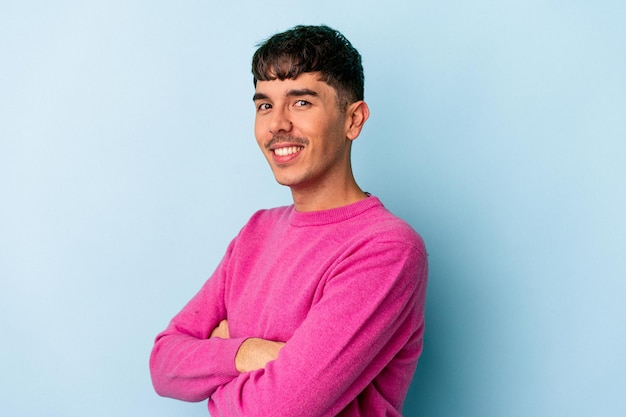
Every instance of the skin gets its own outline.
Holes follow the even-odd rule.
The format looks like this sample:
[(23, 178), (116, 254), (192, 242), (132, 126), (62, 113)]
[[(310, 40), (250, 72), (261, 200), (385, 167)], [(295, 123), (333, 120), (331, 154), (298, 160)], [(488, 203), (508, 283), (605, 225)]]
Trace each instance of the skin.
[[(241, 373), (248, 372), (263, 368), (269, 362), (276, 359), (280, 350), (286, 344), (282, 342), (272, 341), (260, 338), (249, 338), (243, 342), (239, 349), (235, 359), (235, 364), (237, 371)], [(212, 332), (210, 337), (229, 338), (228, 320), (222, 320), (216, 328)]]
[[(366, 194), (359, 188), (353, 176), (350, 159), (351, 144), (359, 135), (369, 115), (369, 108), (363, 100), (349, 104), (344, 111), (340, 108), (336, 90), (319, 79), (319, 72), (302, 73), (296, 79), (258, 81), (254, 97), (256, 111), (255, 130), (256, 141), (268, 162), (277, 182), (290, 187), (295, 209), (301, 212), (324, 210), (344, 206), (366, 198)], [(243, 342), (235, 358), (235, 364), (238, 372), (247, 372), (263, 368), (269, 362), (276, 359), (285, 342), (250, 337)], [(210, 337), (229, 338), (228, 321), (223, 320), (212, 332)]]

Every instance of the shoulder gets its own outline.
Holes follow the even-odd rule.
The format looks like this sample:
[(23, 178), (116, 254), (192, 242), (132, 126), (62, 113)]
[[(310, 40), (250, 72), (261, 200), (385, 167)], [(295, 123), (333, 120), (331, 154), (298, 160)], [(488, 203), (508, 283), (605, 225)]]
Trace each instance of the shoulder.
[(368, 241), (395, 246), (409, 246), (420, 252), (426, 253), (424, 241), (411, 225), (391, 212), (381, 204), (368, 210), (360, 221), (357, 228), (359, 237)]
[(265, 209), (261, 209), (255, 212), (250, 218), (244, 227), (248, 227), (274, 223), (289, 219), (289, 213), (293, 210), (293, 206), (281, 206), (273, 208)]

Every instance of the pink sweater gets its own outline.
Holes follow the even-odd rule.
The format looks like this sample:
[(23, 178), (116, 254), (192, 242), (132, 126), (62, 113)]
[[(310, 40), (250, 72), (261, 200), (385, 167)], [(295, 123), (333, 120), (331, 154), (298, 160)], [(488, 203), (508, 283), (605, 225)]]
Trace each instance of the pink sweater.
[[(399, 416), (422, 348), (427, 265), (423, 242), (410, 226), (387, 211), (375, 196), (344, 207), (317, 212), (297, 213), (292, 206), (260, 211), (255, 214), (231, 243), (225, 256), (212, 276), (162, 333), (157, 336), (150, 360), (152, 380), (157, 394), (188, 401), (199, 401), (209, 398), (208, 407), (212, 417), (250, 416)], [(256, 372), (238, 373), (233, 361), (241, 344), (248, 336), (286, 342), (277, 359)], [(231, 339), (207, 338), (222, 319), (228, 319)]]

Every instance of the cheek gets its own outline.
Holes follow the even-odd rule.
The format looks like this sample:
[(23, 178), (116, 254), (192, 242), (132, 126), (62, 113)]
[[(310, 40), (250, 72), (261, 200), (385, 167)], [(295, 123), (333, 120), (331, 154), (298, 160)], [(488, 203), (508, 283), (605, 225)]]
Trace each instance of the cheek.
[(255, 119), (254, 132), (255, 138), (260, 147), (262, 144), (266, 139), (267, 133), (268, 135), (268, 130), (263, 128), (262, 122), (261, 124), (258, 120), (259, 119)]

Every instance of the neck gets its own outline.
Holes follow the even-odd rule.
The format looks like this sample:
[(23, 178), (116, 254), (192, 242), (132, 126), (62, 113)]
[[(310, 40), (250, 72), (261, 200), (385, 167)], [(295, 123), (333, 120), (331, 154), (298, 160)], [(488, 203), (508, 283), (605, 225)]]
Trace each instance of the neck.
[(368, 197), (357, 185), (352, 176), (348, 182), (330, 187), (321, 187), (317, 186), (311, 187), (292, 187), (291, 190), (295, 209), (299, 212), (307, 212), (325, 210), (342, 207), (356, 202)]

